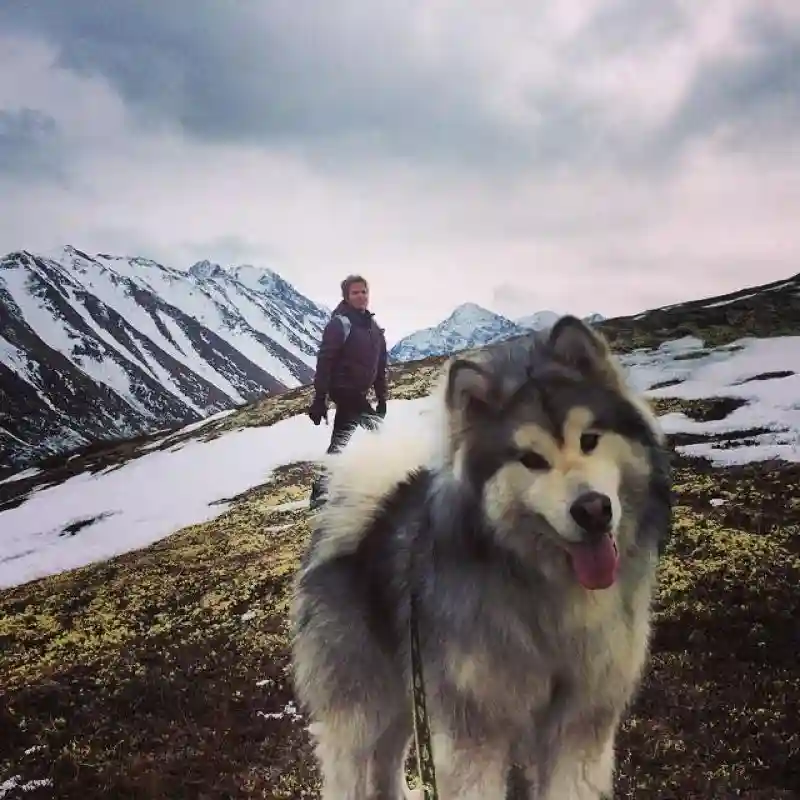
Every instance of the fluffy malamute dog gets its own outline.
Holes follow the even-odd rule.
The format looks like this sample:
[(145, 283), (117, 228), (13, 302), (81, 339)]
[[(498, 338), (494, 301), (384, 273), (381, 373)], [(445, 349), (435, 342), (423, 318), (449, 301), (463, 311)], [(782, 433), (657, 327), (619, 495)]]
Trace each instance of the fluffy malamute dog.
[(653, 413), (628, 388), (604, 340), (576, 317), (566, 316), (547, 333), (503, 345), (475, 359), (454, 358), (446, 369), (428, 443), (404, 431), (359, 432), (329, 464), (328, 501), (318, 514), (310, 546), (297, 579), (292, 607), (294, 680), (298, 698), (312, 719), (326, 800), (398, 799), (404, 796), (403, 763), (412, 735), (409, 639), (410, 594), (415, 593), (427, 700), (440, 798), (504, 799), (512, 763), (529, 797), (539, 800), (592, 800), (611, 795), (615, 736), (620, 719), (637, 688), (647, 655), (651, 601), (659, 552), (669, 533), (672, 514), (669, 459)]

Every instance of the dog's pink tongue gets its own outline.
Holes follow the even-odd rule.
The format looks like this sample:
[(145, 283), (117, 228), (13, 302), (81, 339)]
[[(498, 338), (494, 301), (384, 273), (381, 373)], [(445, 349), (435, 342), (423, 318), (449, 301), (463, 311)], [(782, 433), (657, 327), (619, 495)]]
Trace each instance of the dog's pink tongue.
[(595, 544), (578, 544), (570, 546), (570, 552), (573, 568), (578, 580), (584, 588), (594, 590), (607, 588), (613, 584), (616, 579), (619, 560), (619, 556), (616, 544), (612, 535), (608, 534)]

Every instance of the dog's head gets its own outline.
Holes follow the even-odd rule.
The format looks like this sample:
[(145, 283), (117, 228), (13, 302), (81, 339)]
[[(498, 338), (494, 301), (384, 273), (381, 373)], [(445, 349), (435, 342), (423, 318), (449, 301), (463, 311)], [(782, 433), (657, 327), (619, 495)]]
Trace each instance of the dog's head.
[(561, 318), (546, 337), (503, 346), (482, 360), (454, 359), (446, 375), (445, 404), (449, 420), (450, 461), (455, 475), (480, 501), (484, 514), (501, 541), (524, 558), (566, 569), (586, 588), (605, 588), (615, 581), (621, 552), (633, 543), (639, 516), (650, 492), (655, 456), (663, 442), (654, 417), (642, 400), (632, 396), (604, 340), (579, 319), (569, 316)]

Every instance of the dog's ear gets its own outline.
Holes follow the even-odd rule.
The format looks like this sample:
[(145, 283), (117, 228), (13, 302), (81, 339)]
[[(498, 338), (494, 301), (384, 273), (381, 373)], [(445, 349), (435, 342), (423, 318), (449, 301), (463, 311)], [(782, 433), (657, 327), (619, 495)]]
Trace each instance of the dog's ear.
[(605, 340), (580, 319), (569, 314), (560, 318), (551, 328), (549, 340), (555, 358), (588, 377), (604, 378), (616, 382), (617, 373), (611, 358), (611, 352)]
[(459, 413), (468, 417), (487, 412), (491, 406), (492, 386), (491, 376), (481, 365), (466, 359), (456, 359), (451, 364), (448, 371), (446, 391), (446, 402), (448, 409), (451, 413)]

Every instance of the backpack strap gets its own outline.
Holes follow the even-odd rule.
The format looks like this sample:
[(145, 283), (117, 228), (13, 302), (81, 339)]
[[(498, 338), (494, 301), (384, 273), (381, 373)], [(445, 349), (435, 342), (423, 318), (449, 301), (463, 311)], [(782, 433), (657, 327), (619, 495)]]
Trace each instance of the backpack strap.
[(338, 318), (342, 325), (344, 333), (343, 344), (347, 341), (350, 333), (352, 324), (350, 319), (346, 315), (340, 314), (335, 314), (334, 318)]

